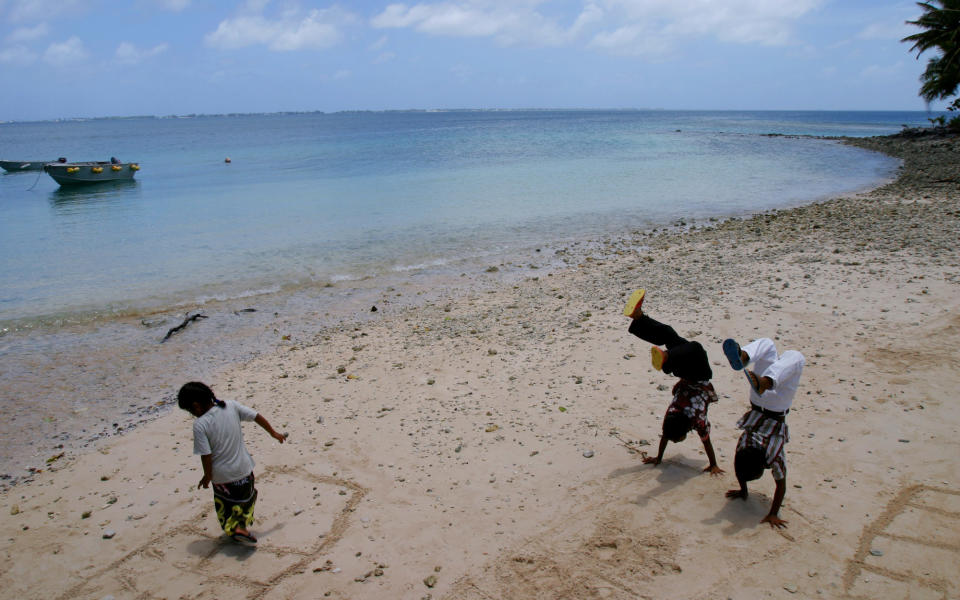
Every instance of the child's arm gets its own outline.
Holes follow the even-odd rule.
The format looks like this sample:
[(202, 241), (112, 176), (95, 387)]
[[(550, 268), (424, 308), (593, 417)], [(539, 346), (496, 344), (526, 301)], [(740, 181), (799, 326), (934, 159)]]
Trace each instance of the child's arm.
[(786, 485), (786, 479), (776, 480), (776, 487), (774, 496), (769, 513), (761, 520), (761, 523), (766, 522), (770, 524), (772, 528), (787, 528), (787, 521), (780, 519), (778, 513), (785, 495)]
[(648, 456), (643, 459), (644, 464), (650, 464), (657, 465), (661, 463), (664, 452), (668, 441), (666, 437), (661, 435), (658, 453), (656, 457), (650, 457)]
[(742, 480), (737, 479), (740, 486), (740, 489), (727, 490), (726, 497), (731, 499), (738, 498), (745, 500), (748, 498), (747, 482)]
[(258, 414), (256, 418), (255, 417), (255, 422), (259, 425), (271, 435), (275, 439), (280, 443), (284, 443), (287, 437), (285, 434), (281, 434), (275, 431), (267, 420), (262, 414)]
[(208, 488), (212, 478), (212, 454), (208, 454), (206, 455), (201, 455), (201, 462), (203, 470), (203, 476), (198, 485), (198, 489), (201, 487)]
[(708, 472), (714, 476), (721, 476), (725, 471), (719, 467), (715, 455), (714, 449), (708, 434), (707, 438), (702, 438), (702, 441), (704, 448), (709, 460), (709, 465), (704, 470), (704, 472)]

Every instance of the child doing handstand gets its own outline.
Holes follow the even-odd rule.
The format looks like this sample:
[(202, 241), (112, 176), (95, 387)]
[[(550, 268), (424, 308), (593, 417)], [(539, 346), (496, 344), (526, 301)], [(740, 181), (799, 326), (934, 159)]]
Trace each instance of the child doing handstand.
[(653, 368), (680, 378), (672, 389), (673, 399), (665, 414), (657, 457), (644, 457), (644, 463), (656, 465), (660, 464), (668, 441), (682, 442), (690, 430), (697, 430), (710, 464), (703, 470), (717, 476), (725, 472), (717, 464), (714, 450), (709, 436), (710, 426), (707, 416), (709, 404), (717, 401), (717, 396), (711, 383), (712, 373), (705, 350), (698, 342), (691, 342), (678, 335), (672, 327), (657, 321), (644, 314), (641, 307), (645, 294), (644, 290), (639, 290), (632, 295), (624, 314), (633, 318), (628, 332), (654, 345), (651, 350)]
[[(724, 352), (734, 370), (744, 370), (750, 383), (750, 410), (742, 416), (736, 426), (743, 431), (738, 441), (735, 458), (735, 471), (740, 487), (726, 492), (727, 498), (740, 498), (746, 500), (748, 496), (747, 483), (760, 478), (765, 469), (770, 469), (776, 484), (774, 496), (769, 513), (761, 520), (776, 528), (786, 528), (787, 522), (778, 516), (786, 490), (786, 466), (784, 445), (789, 441), (789, 432), (785, 419), (796, 394), (805, 359), (800, 352), (789, 350), (778, 356), (774, 341), (762, 337), (741, 348), (734, 340), (728, 339), (723, 344)], [(751, 362), (754, 370), (744, 369)]]

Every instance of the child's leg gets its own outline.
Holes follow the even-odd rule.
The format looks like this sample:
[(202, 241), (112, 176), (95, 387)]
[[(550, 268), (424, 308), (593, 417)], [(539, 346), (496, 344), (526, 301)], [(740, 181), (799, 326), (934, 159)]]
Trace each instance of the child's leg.
[(674, 346), (687, 342), (684, 338), (680, 337), (672, 327), (657, 321), (644, 314), (633, 320), (629, 328), (630, 333), (654, 345), (661, 346), (666, 346), (669, 352)]
[(698, 342), (685, 342), (668, 348), (668, 354), (662, 368), (664, 372), (691, 381), (706, 381), (712, 379), (712, 372), (706, 352)]
[(758, 373), (762, 373), (778, 359), (777, 349), (773, 341), (768, 338), (761, 338), (751, 342), (740, 349), (749, 356), (749, 362), (754, 364), (753, 370)]
[(769, 377), (773, 380), (775, 388), (780, 387), (790, 387), (795, 388), (799, 381), (805, 361), (804, 357), (799, 351), (791, 350), (787, 351), (765, 371), (759, 375)]

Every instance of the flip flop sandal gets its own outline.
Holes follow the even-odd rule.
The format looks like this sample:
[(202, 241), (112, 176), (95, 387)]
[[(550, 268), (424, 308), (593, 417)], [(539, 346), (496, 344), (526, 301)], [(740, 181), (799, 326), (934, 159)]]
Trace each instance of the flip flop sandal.
[(257, 540), (253, 535), (236, 532), (231, 536), (235, 542), (242, 543), (256, 544)]
[(656, 346), (652, 346), (651, 349), (651, 355), (652, 365), (656, 370), (661, 371), (664, 363), (666, 359), (666, 356), (663, 350)]
[(741, 349), (738, 343), (732, 339), (727, 339), (723, 341), (722, 346), (723, 351), (728, 360), (731, 367), (735, 370), (741, 370), (745, 367), (740, 355)]
[(638, 289), (632, 293), (627, 302), (624, 311), (624, 315), (628, 317), (633, 317), (637, 310), (639, 310), (643, 302), (645, 295), (645, 289)]

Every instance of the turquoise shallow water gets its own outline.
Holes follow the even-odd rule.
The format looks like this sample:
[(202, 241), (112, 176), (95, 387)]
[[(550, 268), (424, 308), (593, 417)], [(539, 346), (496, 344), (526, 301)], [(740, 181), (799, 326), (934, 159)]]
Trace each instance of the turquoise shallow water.
[[(895, 160), (823, 139), (772, 136), (879, 135), (927, 122), (925, 113), (837, 113), (577, 111), (464, 111), (223, 116), (187, 118), (149, 118), (0, 124), (0, 158), (122, 159), (142, 163), (134, 184), (63, 190), (44, 174), (0, 174), (0, 405), (10, 418), (0, 422), (0, 490), (59, 452), (79, 450), (161, 413), (184, 380), (219, 381), (224, 370), (287, 344), (315, 344), (325, 327), (351, 326), (459, 290), (494, 285), (562, 265), (565, 247), (630, 231), (799, 204), (874, 185), (893, 174)], [(181, 322), (187, 310), (208, 316), (162, 344), (165, 331)], [(506, 267), (488, 274), (491, 264)]]
[(738, 214), (800, 203), (869, 186), (891, 174), (894, 160), (826, 140), (764, 135), (876, 135), (927, 122), (925, 113), (558, 111), (459, 111), (218, 116), (186, 118), (145, 118), (0, 124), (0, 157), (9, 159), (65, 156), (72, 160), (104, 160), (112, 156), (142, 164), (135, 183), (65, 190), (41, 173), (0, 175), (0, 329), (166, 309), (212, 298), (226, 299), (426, 268), (436, 269), (472, 258), (672, 222)]

